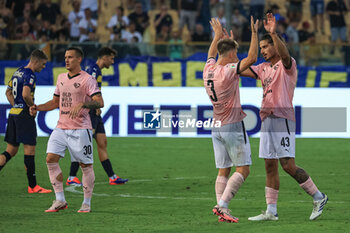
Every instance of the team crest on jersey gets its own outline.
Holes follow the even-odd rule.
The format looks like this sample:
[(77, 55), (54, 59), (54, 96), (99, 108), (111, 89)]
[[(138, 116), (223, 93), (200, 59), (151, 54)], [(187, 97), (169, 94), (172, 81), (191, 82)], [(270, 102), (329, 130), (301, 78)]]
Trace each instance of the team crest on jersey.
[(81, 87), (80, 86), (80, 83), (74, 83), (74, 87), (77, 88)]

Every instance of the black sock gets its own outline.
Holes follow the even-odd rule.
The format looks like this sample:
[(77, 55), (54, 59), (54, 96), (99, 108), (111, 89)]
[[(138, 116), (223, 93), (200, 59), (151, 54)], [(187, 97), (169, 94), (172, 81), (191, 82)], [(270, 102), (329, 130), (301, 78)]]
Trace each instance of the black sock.
[(34, 155), (24, 155), (24, 163), (27, 171), (27, 175), (28, 181), (30, 187), (33, 188), (37, 185), (35, 172), (35, 168)]
[(101, 163), (104, 169), (108, 176), (109, 177), (113, 176), (115, 174), (112, 168), (112, 167), (111, 163), (109, 159), (107, 159), (101, 162)]
[(1, 155), (5, 156), (6, 161), (5, 161), (4, 165), (0, 166), (0, 172), (2, 169), (11, 158), (12, 158), (10, 154), (6, 151), (4, 151)]
[(71, 163), (70, 172), (70, 176), (74, 176), (76, 177), (79, 167), (79, 162), (73, 162)]

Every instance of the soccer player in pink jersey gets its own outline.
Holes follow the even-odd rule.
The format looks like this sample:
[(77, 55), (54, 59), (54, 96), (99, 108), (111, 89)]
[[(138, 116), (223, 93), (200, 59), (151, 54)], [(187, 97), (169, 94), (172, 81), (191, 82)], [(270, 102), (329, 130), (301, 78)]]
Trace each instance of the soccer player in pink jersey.
[[(213, 118), (217, 121), (221, 121), (221, 127), (212, 129), (212, 137), (216, 166), (219, 170), (215, 185), (217, 204), (213, 209), (213, 213), (219, 216), (219, 222), (238, 222), (238, 218), (232, 216), (228, 207), (230, 202), (248, 176), (251, 163), (251, 154), (249, 141), (243, 121), (246, 115), (242, 110), (240, 102), (239, 87), (239, 74), (256, 62), (258, 51), (258, 39), (257, 35), (258, 19), (255, 24), (251, 16), (251, 26), (252, 34), (250, 48), (248, 53), (248, 57), (239, 62), (237, 55), (238, 44), (233, 38), (232, 30), (230, 39), (225, 29), (224, 32), (218, 19), (212, 19), (210, 23), (213, 28), (215, 35), (208, 52), (208, 59), (203, 71), (203, 78), (206, 91), (213, 105)], [(229, 179), (231, 169), (234, 165), (237, 169)], [(217, 51), (220, 56), (216, 62)]]
[(260, 42), (261, 53), (267, 62), (254, 66), (242, 73), (243, 76), (249, 76), (261, 80), (263, 89), (263, 97), (260, 115), (262, 121), (259, 153), (259, 157), (265, 159), (266, 178), (265, 197), (266, 195), (267, 210), (258, 216), (248, 218), (248, 220), (254, 221), (273, 220), (278, 220), (277, 209), (277, 202), (280, 183), (278, 169), (278, 160), (284, 171), (294, 178), (307, 193), (312, 196), (314, 205), (310, 220), (314, 220), (322, 214), (323, 208), (328, 199), (327, 195), (321, 193), (305, 170), (295, 164), (295, 116), (292, 102), (297, 79), (297, 74), (296, 61), (291, 57), (285, 44), (276, 33), (276, 21), (274, 16), (269, 13), (264, 23), (264, 27), (268, 34), (264, 35)]
[(55, 192), (56, 198), (53, 202), (52, 206), (44, 212), (57, 212), (68, 207), (63, 190), (63, 177), (61, 169), (59, 165), (59, 160), (64, 157), (67, 147), (71, 156), (71, 160), (79, 162), (83, 173), (83, 182), (84, 200), (81, 207), (77, 212), (82, 213), (91, 212), (91, 199), (94, 186), (95, 175), (93, 169), (92, 127), (88, 110), (102, 108), (104, 104), (102, 96), (97, 84), (96, 79), (92, 78), (87, 72), (81, 70), (80, 65), (83, 58), (83, 52), (78, 48), (71, 47), (66, 50), (65, 55), (65, 62), (68, 73), (61, 73), (58, 77), (53, 99), (45, 103), (31, 108), (31, 112), (40, 111), (49, 111), (59, 107), (60, 113), (58, 123), (56, 127), (50, 136), (47, 148), (47, 164), (50, 180)]

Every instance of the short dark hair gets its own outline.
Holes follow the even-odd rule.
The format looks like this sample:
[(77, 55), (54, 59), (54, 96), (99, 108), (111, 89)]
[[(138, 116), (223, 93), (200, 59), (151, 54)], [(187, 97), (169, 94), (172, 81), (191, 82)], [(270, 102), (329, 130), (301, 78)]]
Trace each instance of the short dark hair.
[(122, 6), (118, 6), (117, 9), (119, 9), (123, 14), (124, 12), (124, 8)]
[(77, 56), (83, 58), (84, 58), (84, 54), (82, 50), (80, 48), (76, 47), (70, 47), (65, 50), (67, 51), (74, 50)]
[[(273, 40), (270, 34), (268, 33), (267, 33), (263, 35), (260, 41), (267, 40), (268, 43), (270, 44), (274, 44), (273, 41)], [(285, 40), (280, 36), (282, 35), (278, 34), (277, 35), (281, 40), (281, 41), (285, 43)]]
[(30, 59), (43, 60), (48, 60), (48, 58), (46, 54), (41, 50), (37, 49), (33, 50), (35, 51), (32, 51), (30, 58)]
[(108, 56), (116, 56), (117, 52), (113, 49), (108, 47), (103, 47), (99, 50), (98, 54), (98, 58), (100, 58), (107, 55)]
[(229, 39), (223, 39), (218, 42), (217, 47), (219, 55), (222, 55), (231, 50), (237, 49), (238, 48), (238, 44), (235, 40)]

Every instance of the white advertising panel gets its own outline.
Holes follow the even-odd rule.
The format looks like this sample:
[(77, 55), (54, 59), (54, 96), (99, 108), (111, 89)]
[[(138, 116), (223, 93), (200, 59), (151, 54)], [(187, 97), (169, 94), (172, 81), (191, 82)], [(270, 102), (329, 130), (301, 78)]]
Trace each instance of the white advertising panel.
[[(196, 87), (103, 87), (102, 89), (105, 105), (102, 111), (107, 136), (148, 136), (171, 137), (210, 137), (210, 127), (215, 127), (215, 123), (212, 118), (212, 107), (204, 88)], [(296, 137), (325, 137), (350, 138), (350, 89), (342, 88), (296, 88), (294, 96), (294, 104), (296, 116)], [(240, 96), (243, 109), (247, 114), (245, 121), (247, 132), (253, 137), (258, 137), (261, 123), (258, 114), (262, 98), (262, 88), (240, 88)], [(59, 110), (54, 110), (50, 112), (42, 112), (37, 115), (37, 127), (39, 136), (48, 136), (58, 121)], [(6, 121), (10, 107), (5, 96), (6, 86), (0, 86), (1, 97), (0, 102), (0, 133), (4, 135), (6, 127)], [(53, 98), (54, 86), (37, 86), (35, 94), (35, 104), (41, 104)]]

